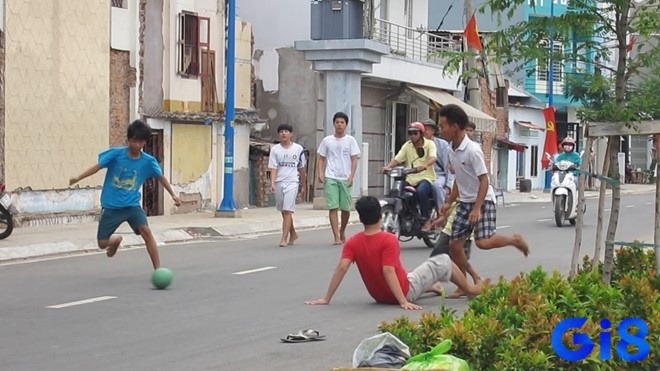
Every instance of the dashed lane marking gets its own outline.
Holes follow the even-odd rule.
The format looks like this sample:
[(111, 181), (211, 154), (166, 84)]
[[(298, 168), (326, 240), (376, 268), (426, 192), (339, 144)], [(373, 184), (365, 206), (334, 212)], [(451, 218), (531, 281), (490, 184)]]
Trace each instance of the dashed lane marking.
[(266, 267), (258, 268), (250, 270), (242, 271), (233, 273), (231, 274), (238, 275), (243, 275), (247, 274), (260, 272), (275, 269), (277, 269), (277, 267), (269, 266)]
[(72, 302), (55, 305), (48, 306), (45, 308), (56, 309), (60, 309), (75, 306), (93, 303), (103, 301), (114, 299), (118, 298), (117, 297), (111, 296), (103, 296), (99, 297), (93, 298)]

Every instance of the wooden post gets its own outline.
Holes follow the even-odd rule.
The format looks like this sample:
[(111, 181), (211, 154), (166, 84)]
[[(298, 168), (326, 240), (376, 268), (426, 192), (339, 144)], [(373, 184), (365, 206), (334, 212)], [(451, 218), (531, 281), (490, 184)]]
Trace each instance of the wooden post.
[[(573, 276), (577, 273), (577, 269), (579, 261), (582, 238), (584, 214), (584, 207), (586, 202), (584, 193), (588, 176), (586, 176), (581, 173), (579, 178), (577, 212), (576, 225), (576, 230), (574, 243), (574, 247), (569, 275)], [(588, 168), (591, 156), (594, 141), (594, 137), (588, 136), (588, 127), (585, 131), (587, 137), (586, 148), (582, 159), (582, 163), (580, 169), (585, 172)], [(593, 263), (596, 267), (598, 265), (599, 257), (594, 257)]]

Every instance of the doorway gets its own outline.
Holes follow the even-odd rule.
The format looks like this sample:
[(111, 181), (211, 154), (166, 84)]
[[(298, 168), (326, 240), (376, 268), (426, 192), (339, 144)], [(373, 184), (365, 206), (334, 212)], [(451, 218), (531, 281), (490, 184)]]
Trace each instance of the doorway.
[[(163, 204), (162, 200), (163, 192), (163, 188), (157, 178), (150, 178), (145, 181), (142, 189), (143, 195), (143, 207), (147, 215), (147, 216), (162, 215), (163, 213)], [(154, 156), (163, 169), (164, 164), (163, 131), (162, 129), (154, 129), (151, 136), (145, 145), (144, 152)]]

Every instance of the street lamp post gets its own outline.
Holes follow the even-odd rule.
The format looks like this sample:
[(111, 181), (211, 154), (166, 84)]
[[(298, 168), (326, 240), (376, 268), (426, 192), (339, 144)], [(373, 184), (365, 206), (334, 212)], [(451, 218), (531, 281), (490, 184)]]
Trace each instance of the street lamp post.
[(233, 195), (234, 185), (234, 178), (233, 174), (234, 166), (234, 133), (235, 105), (235, 46), (236, 0), (228, 0), (226, 12), (227, 17), (226, 66), (226, 88), (225, 111), (225, 126), (224, 130), (225, 142), (224, 166), (223, 197), (222, 201), (218, 208), (218, 211), (232, 211), (237, 210)]

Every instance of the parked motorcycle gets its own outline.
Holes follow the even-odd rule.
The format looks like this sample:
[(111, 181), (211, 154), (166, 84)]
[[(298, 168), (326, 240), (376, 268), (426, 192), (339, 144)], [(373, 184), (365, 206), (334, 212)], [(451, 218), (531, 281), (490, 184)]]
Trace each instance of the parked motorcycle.
[(12, 205), (12, 200), (10, 194), (5, 192), (5, 184), (0, 182), (0, 240), (6, 238), (10, 236), (13, 230), (13, 217), (12, 215), (15, 211)]
[(551, 181), (551, 191), (555, 221), (558, 227), (562, 227), (567, 219), (571, 225), (576, 225), (577, 211), (577, 186), (575, 176), (572, 172), (578, 168), (571, 161), (561, 161), (552, 165), (553, 175)]
[[(421, 230), (425, 222), (420, 213), (417, 191), (413, 186), (406, 186), (405, 182), (406, 176), (417, 172), (416, 168), (406, 168), (402, 166), (398, 166), (384, 172), (394, 181), (390, 191), (380, 202), (382, 209), (382, 215), (381, 226), (384, 231), (396, 234), (400, 242), (406, 242), (416, 238), (422, 239), (428, 248), (433, 248), (441, 235), (435, 229), (425, 233)], [(431, 220), (435, 219), (437, 214), (434, 206), (431, 212)], [(431, 199), (432, 204), (435, 205), (435, 200)]]

